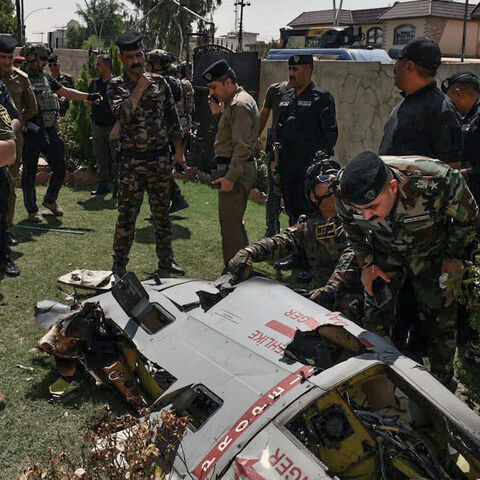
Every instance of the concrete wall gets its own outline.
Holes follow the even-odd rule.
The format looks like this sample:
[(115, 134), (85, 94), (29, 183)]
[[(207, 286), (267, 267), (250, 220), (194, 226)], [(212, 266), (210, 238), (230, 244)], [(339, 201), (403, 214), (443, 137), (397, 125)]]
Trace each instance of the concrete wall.
[[(440, 47), (443, 55), (460, 57), (463, 33), (463, 21), (449, 19), (446, 24), (439, 42)], [(465, 55), (473, 57), (479, 55), (479, 31), (480, 23), (471, 21), (467, 25), (466, 46)]]
[[(88, 51), (84, 50), (64, 49), (55, 49), (54, 52), (58, 57), (58, 59), (61, 65), (61, 70), (63, 73), (67, 73), (73, 76), (77, 80), (81, 70), (84, 64), (88, 63)], [(46, 69), (48, 72), (48, 65)]]
[[(316, 84), (330, 92), (334, 97), (336, 104), (339, 136), (335, 151), (335, 159), (343, 164), (357, 153), (368, 149), (377, 151), (383, 134), (383, 127), (389, 114), (394, 106), (402, 100), (394, 84), (393, 65), (372, 62), (325, 61), (315, 61), (314, 74), (314, 80)], [(263, 60), (261, 68), (260, 93), (259, 101), (261, 107), (268, 87), (271, 83), (283, 81), (288, 78), (288, 67), (286, 61), (275, 61)], [(451, 63), (442, 65), (439, 70), (438, 78), (439, 82), (459, 70), (470, 70), (480, 75), (480, 63)]]
[[(81, 70), (84, 64), (88, 62), (88, 50), (64, 49), (54, 49), (54, 53), (57, 55), (59, 60), (61, 64), (61, 71), (71, 75), (77, 80), (79, 76)], [(16, 48), (15, 55), (20, 55), (20, 48)], [(45, 71), (49, 74), (49, 70), (48, 65), (45, 67)]]

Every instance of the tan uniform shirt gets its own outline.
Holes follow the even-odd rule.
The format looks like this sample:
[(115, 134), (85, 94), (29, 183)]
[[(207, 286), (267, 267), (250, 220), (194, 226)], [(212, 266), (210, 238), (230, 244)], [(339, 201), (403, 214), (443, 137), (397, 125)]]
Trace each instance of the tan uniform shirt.
[(7, 86), (9, 92), (16, 106), (21, 121), (26, 121), (35, 116), (38, 112), (37, 101), (27, 74), (17, 68), (13, 68), (11, 72), (8, 73), (1, 78)]
[(244, 172), (244, 165), (253, 155), (254, 148), (257, 138), (259, 113), (257, 105), (253, 97), (249, 94), (240, 86), (233, 97), (226, 102), (225, 106), (220, 118), (215, 143), (215, 155), (218, 157), (225, 157), (230, 158), (228, 172), (224, 177), (233, 182), (238, 180)]

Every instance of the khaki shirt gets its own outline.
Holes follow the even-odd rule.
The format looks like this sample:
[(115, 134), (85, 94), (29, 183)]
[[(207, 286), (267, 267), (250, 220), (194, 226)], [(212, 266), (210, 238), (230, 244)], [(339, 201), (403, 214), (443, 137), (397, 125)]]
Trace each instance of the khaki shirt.
[(245, 91), (242, 87), (239, 87), (233, 97), (226, 102), (218, 124), (218, 128), (215, 140), (215, 155), (218, 157), (225, 157), (230, 158), (229, 167), (225, 178), (233, 182), (238, 180), (244, 172), (244, 164), (252, 157), (257, 138), (259, 113), (256, 103), (252, 96)]
[(13, 68), (11, 72), (8, 73), (1, 78), (7, 86), (9, 92), (16, 106), (21, 121), (26, 121), (34, 117), (38, 112), (37, 101), (27, 74), (16, 68)]

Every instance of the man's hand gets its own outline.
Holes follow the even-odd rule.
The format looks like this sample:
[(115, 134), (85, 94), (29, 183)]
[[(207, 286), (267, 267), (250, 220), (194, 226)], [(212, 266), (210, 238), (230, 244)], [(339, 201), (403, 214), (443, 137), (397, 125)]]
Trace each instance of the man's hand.
[(144, 72), (139, 78), (138, 80), (135, 88), (141, 91), (142, 92), (146, 90), (152, 83), (149, 78), (148, 79)]
[(89, 93), (87, 97), (87, 100), (94, 103), (96, 105), (100, 104), (103, 99), (102, 95), (101, 94), (97, 92), (92, 92), (94, 93)]
[(233, 189), (234, 183), (226, 178), (224, 176), (213, 181), (212, 184), (220, 184), (220, 192), (231, 192)]
[(317, 289), (310, 292), (309, 299), (329, 310), (333, 310), (335, 307), (335, 292), (332, 286), (327, 285)]
[(223, 110), (223, 103), (221, 102), (217, 102), (211, 99), (209, 96), (208, 103), (211, 110), (212, 115), (216, 116), (221, 114)]
[(233, 274), (235, 282), (246, 280), (251, 277), (252, 271), (252, 263), (249, 252), (244, 249), (240, 249), (235, 255), (228, 263), (228, 270)]
[(378, 265), (373, 264), (362, 268), (361, 280), (365, 289), (370, 296), (373, 296), (373, 283), (376, 278), (380, 277), (388, 283), (390, 283), (390, 279), (382, 270)]

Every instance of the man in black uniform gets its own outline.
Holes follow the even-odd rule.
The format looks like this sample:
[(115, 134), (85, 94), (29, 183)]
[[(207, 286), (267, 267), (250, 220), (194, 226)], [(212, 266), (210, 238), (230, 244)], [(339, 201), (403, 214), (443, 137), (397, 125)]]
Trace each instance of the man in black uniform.
[(116, 122), (108, 102), (107, 93), (107, 87), (110, 81), (113, 77), (112, 70), (112, 61), (109, 55), (98, 55), (96, 62), (95, 69), (98, 75), (90, 84), (88, 88), (89, 93), (98, 92), (102, 97), (102, 102), (98, 105), (89, 101), (84, 101), (85, 106), (91, 106), (92, 139), (94, 155), (97, 165), (99, 176), (99, 183), (94, 190), (90, 191), (92, 195), (101, 195), (110, 192), (109, 184), (112, 183), (114, 196), (116, 195), (118, 178), (118, 166), (115, 161), (115, 152), (110, 137), (113, 128)]
[(478, 204), (480, 197), (480, 82), (478, 77), (473, 72), (463, 71), (455, 74), (446, 79), (441, 85), (442, 91), (449, 96), (462, 116), (462, 129), (464, 145), (462, 164), (462, 173), (466, 173), (468, 184)]
[(338, 130), (336, 122), (335, 101), (330, 93), (317, 87), (311, 79), (313, 68), (313, 57), (309, 55), (295, 55), (289, 58), (289, 78), (293, 88), (287, 91), (283, 96), (279, 105), (280, 111), (277, 129), (278, 139), (281, 145), (280, 162), (280, 172), (283, 198), (290, 225), (294, 225), (298, 221), (298, 217), (306, 211), (306, 201), (304, 193), (303, 182), (307, 168), (312, 164), (315, 155), (318, 151), (322, 151), (331, 156), (338, 137)]
[(384, 133), (379, 150), (379, 155), (422, 155), (427, 157), (439, 159), (453, 166), (457, 166), (462, 159), (462, 146), (460, 118), (453, 103), (436, 85), (434, 78), (441, 63), (441, 52), (437, 43), (429, 39), (423, 38), (418, 38), (413, 40), (402, 49), (391, 49), (389, 53), (391, 57), (398, 59), (395, 68), (395, 85), (401, 90), (404, 100), (393, 109), (384, 127)]
[(267, 90), (263, 106), (260, 112), (259, 119), (259, 129), (258, 136), (260, 137), (266, 125), (271, 111), (272, 115), (271, 129), (268, 129), (265, 151), (267, 165), (268, 181), (268, 188), (266, 206), (266, 224), (267, 228), (265, 236), (270, 237), (280, 232), (280, 222), (279, 218), (281, 210), (281, 190), (275, 157), (273, 150), (273, 146), (277, 140), (277, 127), (279, 112), (279, 105), (282, 97), (291, 86), (289, 81), (278, 82), (271, 84)]

